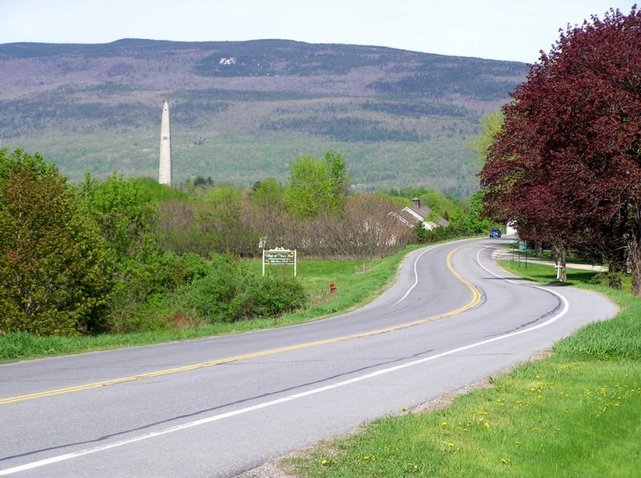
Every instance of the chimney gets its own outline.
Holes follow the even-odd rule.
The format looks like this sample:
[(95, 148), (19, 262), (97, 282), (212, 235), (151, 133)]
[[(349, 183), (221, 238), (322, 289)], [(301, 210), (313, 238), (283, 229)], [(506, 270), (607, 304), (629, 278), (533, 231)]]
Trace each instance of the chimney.
[(418, 197), (414, 197), (413, 200), (413, 207), (417, 209), (419, 209), (421, 207), (420, 200)]

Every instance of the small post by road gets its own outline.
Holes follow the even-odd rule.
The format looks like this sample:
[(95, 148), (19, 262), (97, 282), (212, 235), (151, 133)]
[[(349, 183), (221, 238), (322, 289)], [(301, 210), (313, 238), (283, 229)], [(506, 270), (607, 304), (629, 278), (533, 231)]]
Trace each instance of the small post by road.
[(518, 244), (519, 250), (519, 262), (522, 262), (520, 257), (524, 256), (525, 258), (525, 268), (527, 268), (528, 260), (528, 248), (527, 241), (521, 240), (520, 239)]

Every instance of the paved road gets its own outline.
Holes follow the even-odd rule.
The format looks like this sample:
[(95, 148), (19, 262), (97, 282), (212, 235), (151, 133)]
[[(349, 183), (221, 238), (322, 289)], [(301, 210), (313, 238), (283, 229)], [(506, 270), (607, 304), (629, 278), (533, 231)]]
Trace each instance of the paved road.
[(371, 304), (355, 312), (300, 326), (194, 341), (0, 365), (0, 476), (68, 477), (73, 476), (134, 477), (222, 477), (233, 476), (273, 458), (335, 434), (342, 433), (362, 422), (418, 405), (528, 359), (587, 322), (606, 319), (616, 312), (615, 306), (601, 296), (567, 287), (539, 287), (509, 277), (490, 260), (492, 251), (502, 240), (471, 240), (439, 245), (413, 252), (405, 259), (395, 285)]

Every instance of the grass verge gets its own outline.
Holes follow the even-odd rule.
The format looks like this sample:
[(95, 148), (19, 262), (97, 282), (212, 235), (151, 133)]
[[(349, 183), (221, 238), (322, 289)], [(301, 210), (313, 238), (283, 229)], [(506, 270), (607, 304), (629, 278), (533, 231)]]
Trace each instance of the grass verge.
[[(550, 357), (523, 365), (501, 377), (491, 380), (492, 387), (477, 390), (458, 397), (446, 408), (427, 413), (409, 413), (376, 421), (366, 426), (363, 432), (320, 446), (301, 458), (288, 459), (286, 464), (302, 477), (380, 477), (431, 476), (446, 477), (480, 476), (533, 477), (547, 476), (618, 477), (638, 477), (641, 466), (641, 300), (626, 293), (587, 283), (593, 273), (569, 270), (569, 280), (575, 285), (607, 294), (621, 306), (621, 312), (611, 320), (590, 325), (558, 343)], [(524, 269), (506, 262), (503, 266), (538, 282), (554, 282), (555, 272), (552, 267), (536, 264)]]
[[(257, 319), (230, 323), (217, 323), (200, 327), (127, 334), (105, 334), (93, 336), (58, 337), (36, 336), (24, 333), (17, 333), (0, 336), (0, 361), (6, 361), (76, 353), (158, 343), (236, 333), (296, 324), (352, 309), (371, 300), (387, 287), (395, 276), (399, 265), (407, 253), (417, 247), (413, 245), (392, 256), (379, 259), (353, 260), (334, 260), (320, 259), (300, 260), (298, 267), (298, 275), (311, 299), (311, 306), (306, 309), (276, 318)], [(278, 268), (273, 266), (267, 270), (267, 274), (292, 273), (291, 268)], [(261, 260), (253, 260), (251, 266), (255, 272), (260, 273)], [(337, 289), (330, 296), (329, 285), (332, 281)]]

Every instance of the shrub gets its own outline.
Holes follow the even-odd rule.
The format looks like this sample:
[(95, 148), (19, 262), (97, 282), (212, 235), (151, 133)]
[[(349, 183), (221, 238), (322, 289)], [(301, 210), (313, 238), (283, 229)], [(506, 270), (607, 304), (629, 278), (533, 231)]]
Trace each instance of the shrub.
[(229, 322), (262, 317), (275, 317), (287, 312), (303, 307), (307, 304), (307, 296), (301, 283), (292, 277), (271, 277), (263, 278), (251, 273), (243, 262), (235, 256), (214, 254), (209, 261), (196, 254), (176, 255), (168, 253), (158, 253), (144, 257), (132, 257), (122, 262), (112, 300), (108, 323), (110, 332), (123, 333), (167, 329), (186, 324), (195, 325), (204, 323)]
[(621, 290), (623, 286), (623, 278), (624, 274), (619, 272), (599, 272), (593, 276), (590, 282), (594, 284), (606, 285), (611, 288)]
[(170, 326), (166, 313), (162, 312), (169, 304), (172, 294), (180, 288), (191, 283), (195, 280), (206, 276), (210, 271), (210, 266), (206, 260), (195, 254), (187, 254), (183, 256), (177, 256), (173, 254), (157, 252), (143, 256), (128, 257), (120, 263), (112, 298), (108, 320), (108, 327), (111, 332), (120, 333), (161, 329)]
[(236, 316), (241, 319), (246, 319), (258, 317), (275, 317), (294, 310), (304, 307), (307, 303), (306, 295), (303, 287), (299, 280), (289, 277), (255, 277), (247, 284), (250, 288), (245, 290), (241, 296), (243, 297), (242, 308)]
[(239, 261), (227, 256), (214, 255), (211, 264), (208, 274), (197, 279), (191, 285), (183, 290), (181, 305), (188, 310), (192, 310), (195, 315), (210, 322), (233, 322), (236, 318), (236, 314), (232, 312), (239, 307), (232, 303), (242, 290), (243, 271)]
[(445, 227), (439, 226), (431, 230), (424, 229), (423, 222), (419, 222), (414, 227), (415, 239), (417, 243), (424, 244), (433, 243), (455, 237), (461, 233), (453, 227)]
[(260, 277), (250, 273), (241, 261), (231, 256), (213, 255), (211, 263), (211, 269), (207, 275), (196, 278), (193, 283), (181, 289), (179, 302), (181, 308), (194, 318), (200, 318), (212, 322), (229, 322), (264, 317), (275, 317), (305, 306), (308, 302), (304, 288), (298, 280), (288, 277)]
[(9, 156), (6, 150), (0, 150), (0, 334), (15, 332), (27, 332), (39, 335), (66, 335), (99, 330), (104, 327), (103, 314), (111, 287), (111, 276), (106, 243), (101, 236), (95, 223), (73, 189), (54, 167), (49, 165), (39, 155), (31, 156), (19, 149)]

